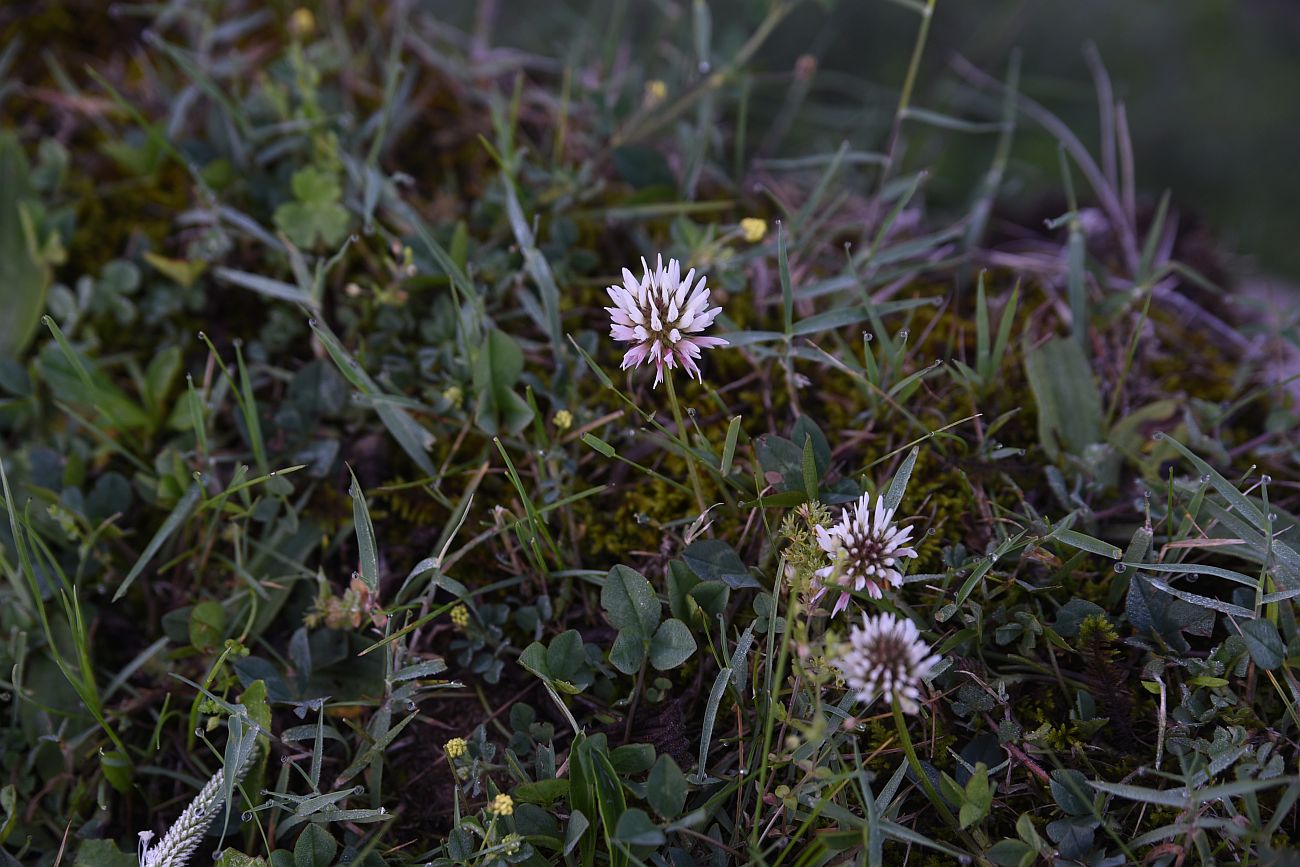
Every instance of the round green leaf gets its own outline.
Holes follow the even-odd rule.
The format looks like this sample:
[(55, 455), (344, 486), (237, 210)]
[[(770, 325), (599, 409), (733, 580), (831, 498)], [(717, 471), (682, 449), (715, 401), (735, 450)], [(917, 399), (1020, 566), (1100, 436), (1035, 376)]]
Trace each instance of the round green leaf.
[(609, 659), (612, 665), (624, 674), (634, 674), (639, 670), (645, 659), (645, 643), (631, 628), (620, 632), (616, 638), (610, 652)]
[(650, 661), (655, 670), (664, 671), (676, 668), (686, 661), (696, 650), (697, 644), (685, 623), (674, 618), (664, 622), (655, 633), (650, 644)]

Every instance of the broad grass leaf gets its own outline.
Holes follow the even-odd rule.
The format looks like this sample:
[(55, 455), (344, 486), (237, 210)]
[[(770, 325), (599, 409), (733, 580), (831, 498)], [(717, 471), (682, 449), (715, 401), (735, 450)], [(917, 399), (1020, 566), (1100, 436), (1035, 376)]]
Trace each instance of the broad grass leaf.
[(3, 296), (5, 313), (0, 318), (0, 358), (16, 358), (27, 346), (35, 332), (45, 307), (46, 294), (52, 279), (51, 267), (39, 257), (31, 231), (30, 220), (24, 220), (23, 210), (35, 202), (28, 163), (16, 135), (8, 130), (0, 134), (0, 292)]
[(362, 580), (372, 593), (377, 593), (379, 584), (379, 568), (376, 536), (365, 496), (355, 475), (349, 467), (351, 481), (349, 492), (353, 506), (354, 531), (358, 542), (360, 574)]
[(1074, 455), (1082, 455), (1086, 446), (1100, 441), (1102, 412), (1098, 388), (1087, 359), (1077, 342), (1062, 338), (1054, 338), (1041, 346), (1028, 351), (1025, 356), (1025, 368), (1038, 411), (1038, 429), (1040, 442), (1048, 456), (1055, 460), (1063, 450)]
[(495, 329), (490, 331), (476, 361), (474, 383), (478, 398), (475, 419), (480, 428), (492, 436), (506, 432), (517, 435), (533, 419), (533, 413), (526, 401), (512, 390), (523, 370), (523, 354), (516, 341), (505, 332)]
[(113, 602), (121, 598), (171, 536), (175, 534), (188, 519), (191, 513), (203, 497), (203, 488), (195, 481), (189, 487), (152, 538), (113, 596)]

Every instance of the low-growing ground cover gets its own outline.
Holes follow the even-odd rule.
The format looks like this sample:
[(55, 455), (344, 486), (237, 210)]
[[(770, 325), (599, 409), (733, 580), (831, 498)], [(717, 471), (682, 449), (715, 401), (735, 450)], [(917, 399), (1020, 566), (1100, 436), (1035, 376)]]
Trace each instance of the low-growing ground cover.
[[(817, 70), (811, 60), (774, 82), (748, 66), (794, 5), (779, 1), (715, 22), (706, 3), (682, 4), (650, 35), (615, 10), (575, 25), (571, 55), (493, 46), (494, 3), (459, 24), (421, 6), (194, 4), (85, 10), (103, 41), (77, 42), (63, 5), (15, 23), (0, 62), (0, 98), (14, 127), (0, 134), (0, 482), (0, 626), (0, 859), (6, 864), (394, 864), (1285, 863), (1296, 820), (1300, 564), (1293, 322), (1236, 293), (1228, 258), (1135, 179), (1122, 108), (1097, 67), (1105, 139), (1092, 150), (1020, 92), (1017, 59), (995, 76), (955, 63), (965, 89), (954, 114), (918, 103), (918, 71), (935, 2), (918, 3), (914, 62), (870, 99), (879, 135), (830, 149), (754, 158), (790, 132)], [(1060, 145), (1060, 201), (1014, 201), (1015, 143), (1026, 135)], [(950, 147), (987, 166), (977, 190), (931, 194), (926, 155)]]

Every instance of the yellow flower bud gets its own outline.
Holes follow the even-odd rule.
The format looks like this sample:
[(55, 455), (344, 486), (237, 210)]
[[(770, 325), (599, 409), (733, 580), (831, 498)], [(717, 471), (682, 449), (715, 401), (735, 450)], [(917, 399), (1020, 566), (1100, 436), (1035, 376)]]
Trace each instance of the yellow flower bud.
[(667, 85), (661, 80), (656, 79), (646, 82), (644, 96), (644, 102), (647, 107), (652, 107), (663, 101), (667, 95)]
[(444, 746), (444, 750), (448, 758), (453, 759), (464, 756), (468, 751), (468, 744), (463, 738), (457, 737), (449, 740)]
[(316, 24), (314, 15), (310, 9), (301, 6), (292, 13), (288, 24), (291, 34), (300, 38), (310, 36), (313, 32)]
[(767, 229), (767, 222), (758, 218), (749, 217), (741, 220), (739, 225), (743, 239), (750, 243), (756, 243), (762, 240), (765, 236)]
[(513, 812), (514, 803), (512, 799), (509, 795), (503, 793), (497, 795), (488, 806), (488, 811), (495, 816), (501, 817), (506, 816), (511, 816)]
[(572, 426), (574, 419), (572, 413), (566, 409), (561, 409), (554, 415), (553, 422), (556, 428), (561, 431), (566, 431)]
[(470, 615), (466, 606), (462, 604), (458, 604), (450, 610), (450, 616), (453, 623), (457, 628), (462, 629), (468, 626), (470, 619)]

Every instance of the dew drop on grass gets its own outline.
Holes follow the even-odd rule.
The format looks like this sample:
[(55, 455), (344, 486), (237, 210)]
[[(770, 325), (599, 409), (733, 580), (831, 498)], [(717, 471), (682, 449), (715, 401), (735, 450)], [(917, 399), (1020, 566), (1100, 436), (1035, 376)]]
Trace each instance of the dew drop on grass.
[(1114, 571), (1118, 573), (1122, 573), (1126, 571), (1127, 567), (1124, 563), (1120, 562), (1114, 563)]
[(874, 341), (874, 333), (867, 331), (869, 332), (863, 332), (863, 338), (868, 342)]
[(291, 759), (288, 755), (280, 757), (280, 761), (282, 765), (287, 765), (290, 763)]
[(909, 329), (904, 328), (899, 331), (898, 334), (899, 339), (905, 341), (909, 338), (910, 334)]
[(1273, 480), (1270, 474), (1262, 474), (1260, 479), (1261, 483), (1266, 485), (1272, 483)]
[(686, 413), (690, 418), (695, 419), (697, 414), (695, 407), (687, 407)]
[(1208, 484), (1212, 478), (1209, 474), (1202, 474), (1199, 479), (1201, 484)]
[(242, 821), (247, 822), (252, 821), (254, 815), (251, 810), (243, 812), (241, 817)]
[(202, 727), (195, 727), (194, 733), (196, 737), (201, 737), (203, 733)]
[(1271, 512), (1268, 515), (1268, 520), (1271, 522), (1277, 521), (1278, 517), (1277, 513)]
[(1155, 440), (1161, 440), (1165, 439), (1165, 434), (1161, 431), (1157, 431), (1151, 436)]
[(416, 710), (417, 706), (416, 701), (408, 699), (406, 705), (407, 709), (411, 711)]
[(362, 785), (358, 785), (353, 788), (353, 795), (359, 796), (365, 794), (365, 787)]
[(698, 65), (698, 69), (699, 73), (703, 75), (707, 75), (711, 70), (711, 64), (707, 61), (700, 61)]
[(308, 323), (309, 327), (315, 328), (317, 325), (317, 320), (313, 317), (314, 318), (309, 318)]

